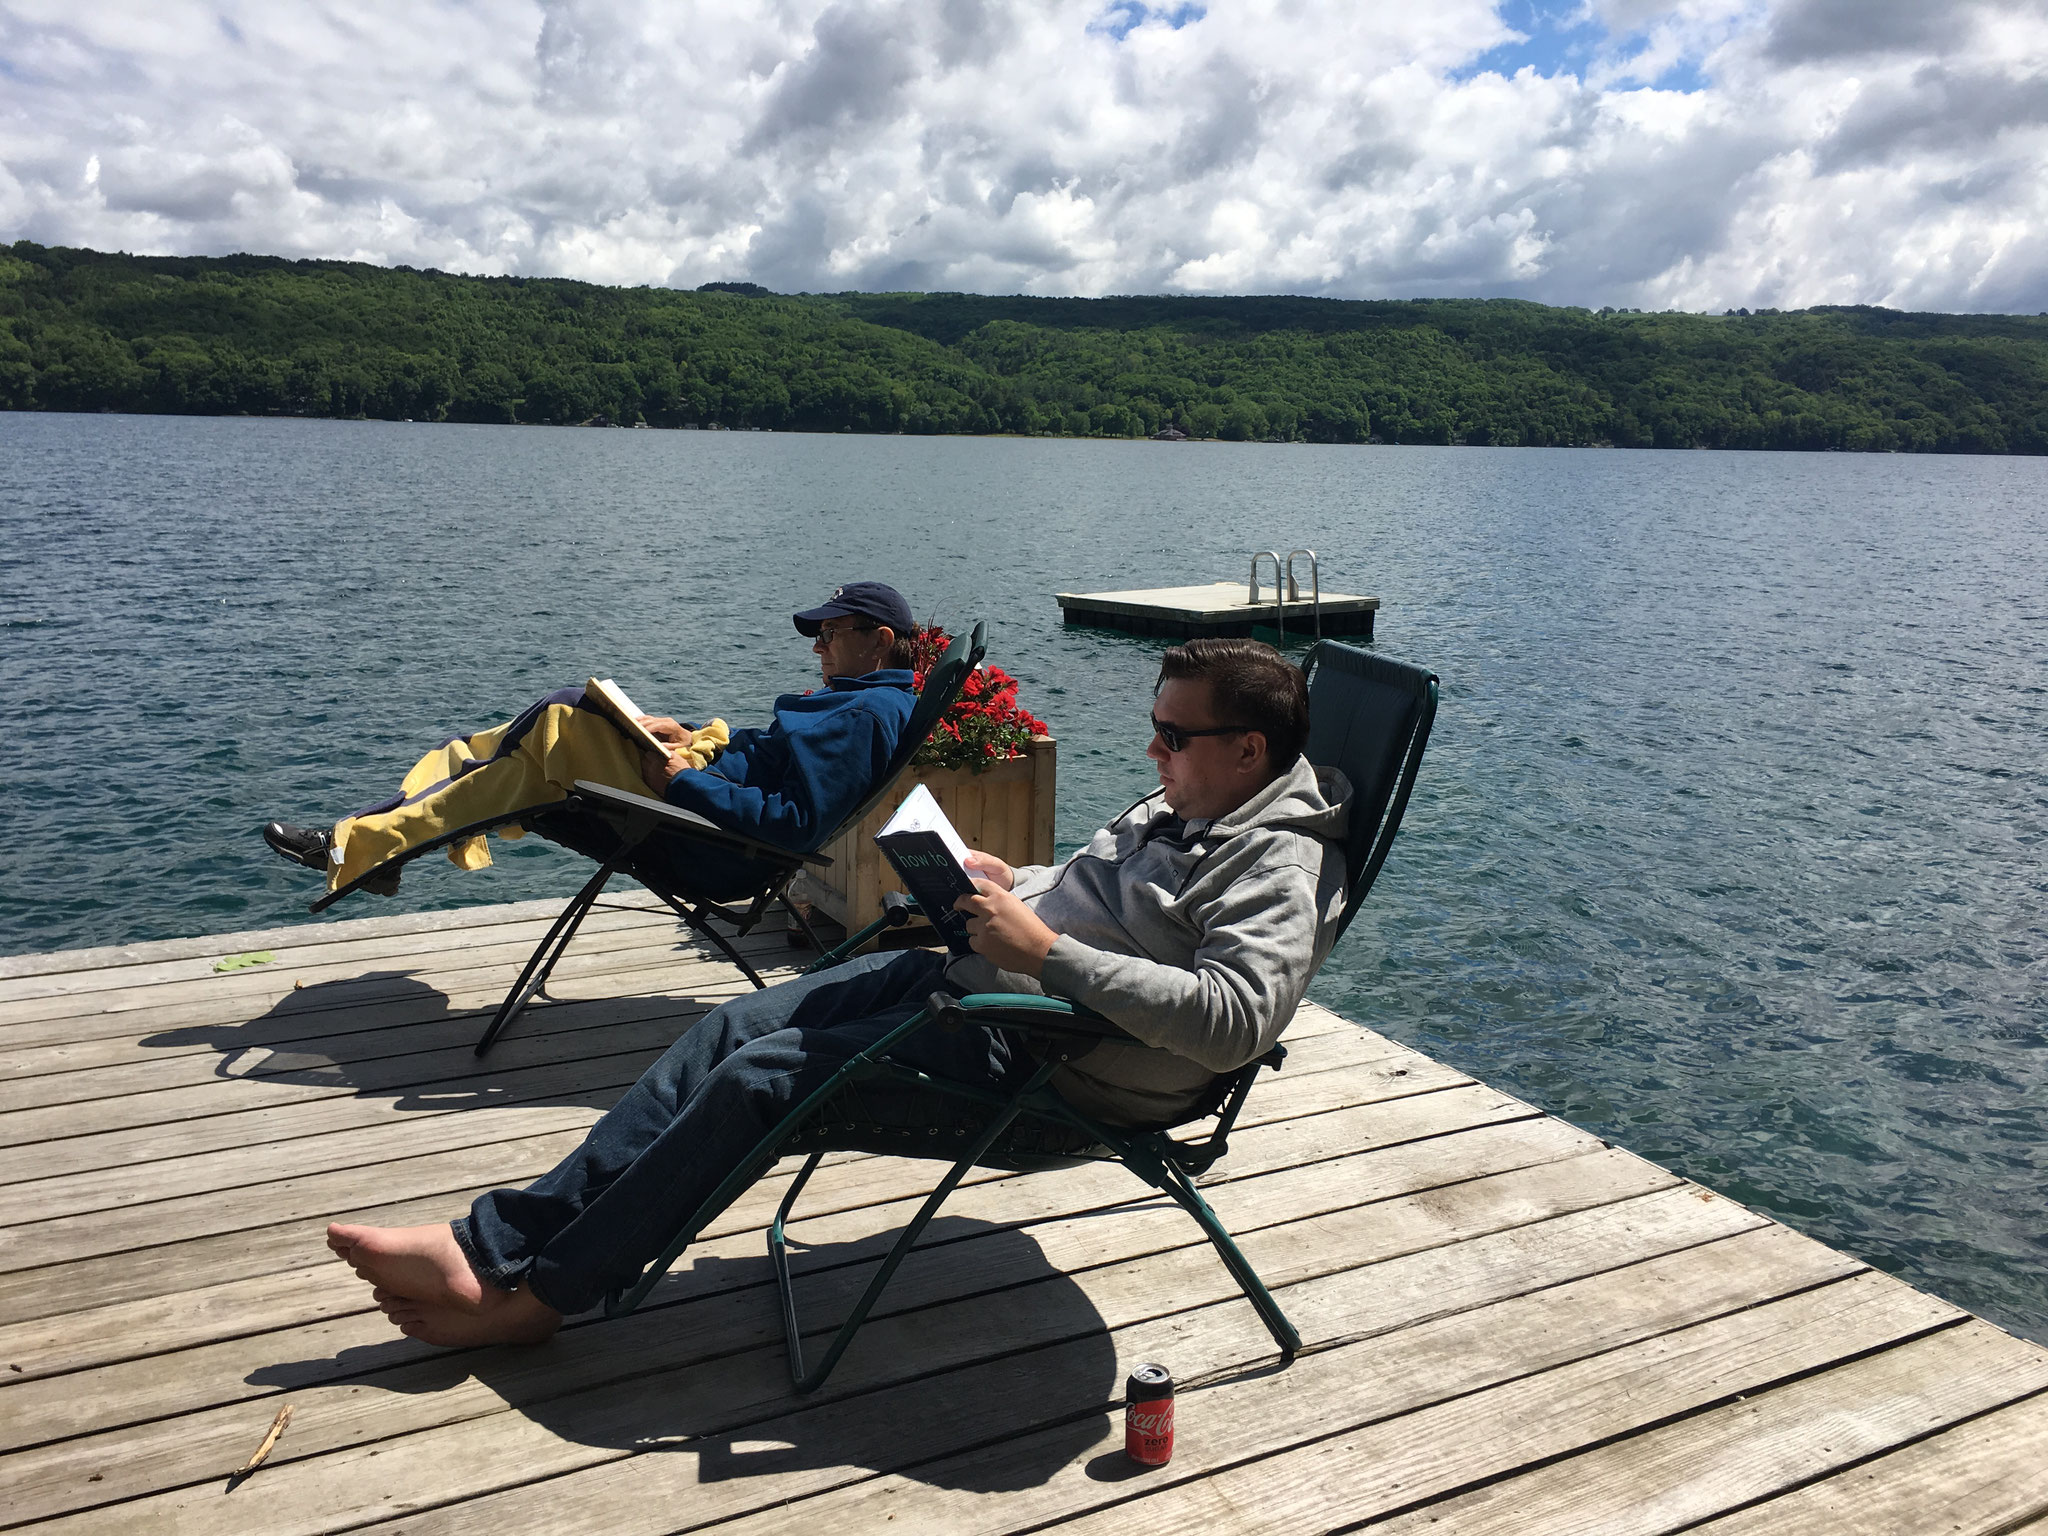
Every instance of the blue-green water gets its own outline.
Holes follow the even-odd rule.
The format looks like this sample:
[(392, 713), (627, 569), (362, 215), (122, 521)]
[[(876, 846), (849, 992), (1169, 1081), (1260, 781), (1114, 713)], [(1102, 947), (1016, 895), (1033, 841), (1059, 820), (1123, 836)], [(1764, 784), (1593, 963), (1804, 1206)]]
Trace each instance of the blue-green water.
[[(1320, 1001), (2036, 1338), (2048, 1338), (2048, 1094), (2048, 460), (1285, 447), (590, 431), (286, 421), (0, 415), (0, 953), (220, 931), (302, 919), (310, 885), (256, 841), (263, 819), (322, 820), (380, 797), (423, 747), (601, 671), (653, 708), (746, 721), (813, 673), (785, 615), (840, 580), (882, 576), (941, 621), (992, 620), (993, 653), (1060, 737), (1062, 846), (1143, 790), (1146, 699), (1160, 643), (1062, 628), (1052, 592), (1238, 577), (1252, 548), (1314, 546), (1331, 587), (1382, 595), (1381, 648), (1441, 672), (1445, 703), (1408, 824), (1372, 900), (1314, 989)], [(569, 855), (528, 842), (480, 876), (436, 866), (409, 873), (401, 909), (565, 892), (580, 877)]]

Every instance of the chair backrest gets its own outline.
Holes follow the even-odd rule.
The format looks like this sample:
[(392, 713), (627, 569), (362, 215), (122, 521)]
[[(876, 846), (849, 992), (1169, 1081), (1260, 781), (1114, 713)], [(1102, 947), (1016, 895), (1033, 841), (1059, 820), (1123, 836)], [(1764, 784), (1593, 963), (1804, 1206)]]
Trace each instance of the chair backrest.
[(969, 635), (955, 635), (938, 661), (932, 666), (889, 763), (871, 791), (841, 826), (856, 828), (868, 813), (881, 801), (934, 730), (945, 709), (951, 705), (985, 655), (986, 623), (977, 621)]
[[(1378, 875), (1403, 817), (1437, 710), (1439, 680), (1435, 674), (1337, 642), (1322, 641), (1311, 651), (1305, 666), (1310, 699), (1310, 736), (1304, 753), (1314, 766), (1338, 768), (1352, 784), (1354, 796), (1345, 847), (1348, 887), (1336, 937), (1340, 939)], [(1228, 1137), (1259, 1068), (1286, 1054), (1278, 1045), (1273, 1052), (1217, 1076), (1198, 1102), (1161, 1132), (1216, 1115), (1217, 1127), (1204, 1137), (1182, 1142), (1163, 1137), (1155, 1146), (1189, 1173), (1199, 1173), (1226, 1154)]]
[(1383, 865), (1406, 808), (1437, 709), (1439, 680), (1433, 672), (1327, 639), (1317, 644), (1306, 662), (1311, 722), (1306, 755), (1313, 765), (1341, 770), (1353, 786), (1354, 798), (1345, 847), (1350, 888), (1337, 931), (1340, 939)]

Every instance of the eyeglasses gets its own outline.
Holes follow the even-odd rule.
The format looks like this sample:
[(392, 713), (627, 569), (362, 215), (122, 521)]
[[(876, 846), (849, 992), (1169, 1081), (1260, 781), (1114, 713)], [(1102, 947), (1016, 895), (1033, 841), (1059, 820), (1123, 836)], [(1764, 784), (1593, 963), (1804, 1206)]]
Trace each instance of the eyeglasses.
[(1185, 750), (1191, 740), (1196, 738), (1237, 734), (1249, 731), (1251, 727), (1225, 726), (1195, 729), (1187, 729), (1168, 722), (1162, 722), (1154, 714), (1150, 719), (1153, 730), (1169, 753), (1178, 753)]
[(880, 625), (841, 625), (836, 627), (822, 623), (813, 643), (821, 645), (829, 645), (841, 636), (852, 633), (866, 633), (875, 631)]

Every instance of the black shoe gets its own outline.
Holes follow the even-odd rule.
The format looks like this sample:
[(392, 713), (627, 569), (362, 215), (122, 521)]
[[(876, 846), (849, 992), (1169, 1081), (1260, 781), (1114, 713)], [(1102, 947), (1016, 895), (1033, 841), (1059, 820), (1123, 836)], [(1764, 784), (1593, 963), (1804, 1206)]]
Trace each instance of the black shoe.
[(262, 834), (267, 844), (283, 858), (307, 868), (325, 872), (328, 866), (332, 839), (329, 830), (308, 828), (272, 821), (263, 827)]

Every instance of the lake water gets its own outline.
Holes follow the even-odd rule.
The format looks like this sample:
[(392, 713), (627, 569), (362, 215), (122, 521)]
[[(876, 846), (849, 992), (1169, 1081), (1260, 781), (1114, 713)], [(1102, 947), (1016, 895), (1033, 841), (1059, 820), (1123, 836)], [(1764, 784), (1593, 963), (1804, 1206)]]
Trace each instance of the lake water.
[[(1312, 994), (1328, 1005), (2037, 1339), (2048, 1339), (2048, 1094), (2048, 460), (867, 438), (0, 414), (0, 952), (216, 932), (301, 919), (316, 885), (260, 846), (262, 820), (322, 821), (382, 796), (419, 750), (597, 672), (615, 676), (649, 708), (756, 722), (773, 692), (809, 685), (813, 664), (786, 615), (844, 579), (892, 579), (933, 619), (991, 621), (992, 653), (1059, 737), (1061, 848), (1144, 790), (1147, 693), (1162, 643), (1063, 628), (1052, 592), (1240, 577), (1252, 548), (1317, 548), (1328, 588), (1381, 595), (1380, 649), (1440, 672), (1444, 706), (1405, 829), (1374, 895)], [(479, 876), (417, 867), (395, 905), (358, 897), (339, 917), (566, 893), (582, 876), (569, 855), (529, 840)]]

